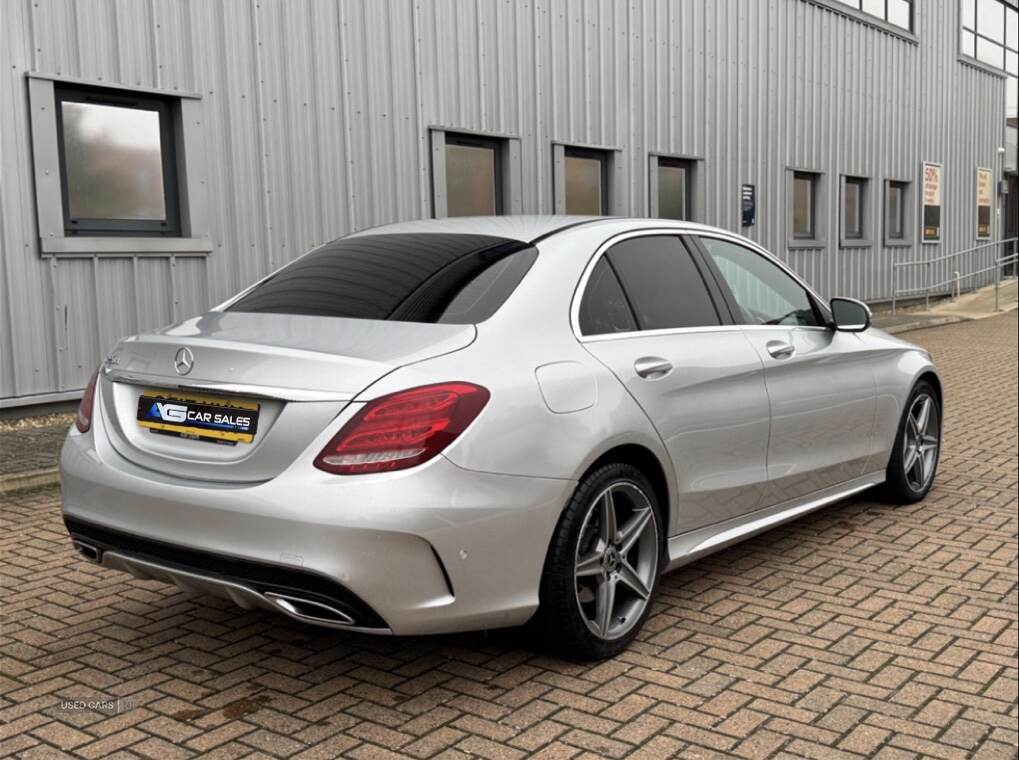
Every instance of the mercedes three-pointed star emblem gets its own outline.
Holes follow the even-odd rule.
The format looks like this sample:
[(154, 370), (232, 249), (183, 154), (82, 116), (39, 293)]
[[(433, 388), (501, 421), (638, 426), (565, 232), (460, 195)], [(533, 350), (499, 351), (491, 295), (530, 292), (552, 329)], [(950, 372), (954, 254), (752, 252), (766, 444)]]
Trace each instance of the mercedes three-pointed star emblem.
[(178, 375), (187, 375), (193, 369), (194, 363), (194, 355), (190, 348), (186, 347), (181, 347), (176, 353), (174, 359), (174, 366)]

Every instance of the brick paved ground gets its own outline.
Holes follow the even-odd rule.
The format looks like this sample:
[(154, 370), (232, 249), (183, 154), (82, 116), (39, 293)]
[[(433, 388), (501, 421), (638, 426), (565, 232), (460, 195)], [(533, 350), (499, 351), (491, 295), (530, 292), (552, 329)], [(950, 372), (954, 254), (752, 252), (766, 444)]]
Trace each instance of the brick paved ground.
[[(85, 564), (73, 556), (59, 522), (57, 492), (41, 491), (5, 506), (0, 541), (0, 574), (5, 590), (0, 648), (0, 755), (175, 758), (210, 752), (212, 756), (391, 757), (640, 757), (1016, 757), (1017, 735), (1017, 317), (1012, 315), (914, 333), (911, 337), (931, 349), (944, 372), (949, 403), (944, 456), (937, 486), (925, 503), (897, 509), (863, 498), (807, 517), (667, 577), (656, 611), (637, 644), (614, 661), (592, 666), (566, 663), (534, 655), (513, 632), (397, 641), (322, 632), (261, 612), (242, 613), (215, 599), (194, 597)], [(129, 710), (62, 710), (61, 699), (130, 698)]]
[(0, 476), (8, 474), (53, 467), (57, 464), (60, 447), (68, 429), (69, 424), (59, 424), (53, 426), (21, 429), (0, 434)]

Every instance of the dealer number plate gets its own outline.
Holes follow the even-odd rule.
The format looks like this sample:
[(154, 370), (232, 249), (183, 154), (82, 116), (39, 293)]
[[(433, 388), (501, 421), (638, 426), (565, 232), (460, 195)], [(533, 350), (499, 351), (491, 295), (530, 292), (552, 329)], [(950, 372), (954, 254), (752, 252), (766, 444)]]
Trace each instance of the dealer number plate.
[(259, 404), (246, 400), (199, 395), (165, 390), (145, 390), (139, 399), (137, 414), (138, 424), (155, 432), (188, 438), (230, 444), (252, 442), (256, 433), (259, 413)]

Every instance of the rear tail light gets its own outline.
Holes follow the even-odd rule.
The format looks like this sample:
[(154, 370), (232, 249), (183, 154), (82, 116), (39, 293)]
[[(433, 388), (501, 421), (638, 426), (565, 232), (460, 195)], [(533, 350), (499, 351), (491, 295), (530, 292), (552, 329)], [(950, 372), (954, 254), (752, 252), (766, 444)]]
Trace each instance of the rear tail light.
[(398, 470), (416, 466), (436, 456), (458, 437), (478, 415), (490, 397), (488, 390), (480, 386), (463, 382), (450, 382), (418, 387), (381, 397), (368, 403), (350, 420), (346, 423), (316, 458), (314, 464), (318, 469), (337, 474), (359, 474)]
[(99, 369), (97, 369), (92, 375), (85, 389), (74, 421), (76, 427), (79, 432), (84, 433), (90, 431), (94, 405), (94, 400)]

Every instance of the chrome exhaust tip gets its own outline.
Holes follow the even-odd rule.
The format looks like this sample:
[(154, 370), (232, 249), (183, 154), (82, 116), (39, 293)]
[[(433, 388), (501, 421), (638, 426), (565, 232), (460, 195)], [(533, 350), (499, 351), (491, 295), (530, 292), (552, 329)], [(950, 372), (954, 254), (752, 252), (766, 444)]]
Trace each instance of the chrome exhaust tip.
[(293, 618), (299, 620), (319, 625), (338, 626), (352, 626), (355, 622), (353, 618), (345, 612), (323, 603), (299, 597), (272, 592), (267, 592), (262, 595), (278, 609)]
[(82, 557), (86, 560), (95, 564), (101, 564), (101, 552), (97, 547), (77, 539), (72, 539), (72, 543)]

